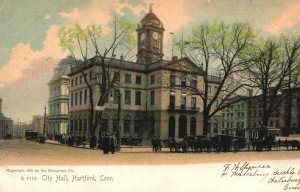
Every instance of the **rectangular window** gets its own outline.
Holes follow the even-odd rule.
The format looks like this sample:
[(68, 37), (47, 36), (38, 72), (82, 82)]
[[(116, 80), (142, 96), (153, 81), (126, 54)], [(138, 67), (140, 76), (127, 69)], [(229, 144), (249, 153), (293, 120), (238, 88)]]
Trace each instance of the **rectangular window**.
[(215, 111), (218, 107), (218, 100), (215, 100), (214, 105), (214, 109)]
[(155, 84), (155, 75), (151, 75), (150, 78), (150, 82), (151, 84)]
[(125, 90), (125, 104), (126, 104), (130, 105), (131, 103), (131, 90)]
[(141, 91), (136, 91), (135, 94), (135, 105), (141, 105)]
[(78, 83), (78, 78), (75, 78), (75, 87)]
[(154, 105), (155, 101), (155, 92), (153, 91), (151, 91), (150, 96), (150, 105)]
[(171, 93), (170, 97), (170, 101), (169, 106), (170, 104), (170, 109), (175, 109), (175, 100), (176, 102), (175, 98), (176, 100), (175, 94), (173, 94)]
[(119, 120), (115, 119), (113, 121), (113, 131), (114, 133), (118, 133), (119, 132), (118, 128), (119, 124), (118, 126), (118, 121)]
[(134, 125), (134, 131), (135, 133), (139, 133), (141, 131), (142, 125), (141, 120), (135, 120)]
[(84, 104), (87, 104), (87, 89), (85, 89), (84, 92)]
[(139, 75), (136, 75), (136, 83), (137, 85), (141, 85), (142, 79), (143, 78)]
[(197, 80), (192, 80), (191, 83), (191, 87), (195, 89), (197, 88)]
[(207, 88), (207, 92), (210, 93), (211, 93), (211, 86), (208, 86)]
[(116, 82), (120, 82), (120, 73), (119, 72), (115, 72), (114, 75), (114, 81)]
[(214, 93), (217, 93), (218, 87), (214, 87)]
[(79, 98), (79, 105), (83, 104), (82, 103), (82, 91), (80, 91)]
[(117, 90), (114, 90), (114, 103), (117, 104), (119, 103), (120, 90), (119, 89), (115, 89)]
[(207, 105), (209, 105), (211, 101), (211, 99), (207, 99)]
[(170, 87), (172, 87), (176, 85), (176, 76), (174, 75), (170, 75)]
[(124, 133), (129, 133), (130, 131), (130, 120), (124, 120)]
[(191, 97), (191, 107), (194, 111), (196, 108), (196, 97)]
[(126, 84), (130, 84), (131, 82), (131, 74), (125, 74), (125, 82)]
[(74, 94), (72, 92), (71, 97), (71, 106), (73, 106)]
[(75, 105), (77, 105), (78, 95), (78, 93), (75, 93)]
[(108, 132), (108, 119), (102, 119), (101, 124), (101, 129), (102, 133), (107, 132)]
[(183, 111), (186, 107), (186, 96), (187, 95), (183, 94), (181, 96), (181, 109), (183, 109)]
[(71, 83), (71, 87), (75, 86), (74, 85), (74, 80), (72, 78)]
[(74, 124), (73, 126), (73, 120), (70, 120), (70, 132), (73, 132), (74, 128), (73, 129)]
[(181, 78), (181, 87), (186, 87), (186, 77), (184, 76), (182, 77)]
[(80, 84), (82, 84), (82, 78), (84, 77), (80, 76)]

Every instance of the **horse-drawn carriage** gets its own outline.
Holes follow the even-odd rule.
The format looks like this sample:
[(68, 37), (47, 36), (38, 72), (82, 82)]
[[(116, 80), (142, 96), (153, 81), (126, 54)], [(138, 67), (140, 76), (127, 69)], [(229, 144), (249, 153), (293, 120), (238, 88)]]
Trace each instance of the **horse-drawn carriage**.
[(232, 150), (238, 151), (246, 147), (246, 143), (245, 138), (235, 138), (231, 135), (216, 135), (216, 136), (212, 138), (208, 138), (204, 136), (187, 136), (181, 139), (169, 138), (169, 139), (168, 143), (170, 148), (170, 152), (186, 152), (190, 150), (193, 152), (202, 152), (204, 151), (209, 152), (213, 151), (220, 152), (226, 152)]

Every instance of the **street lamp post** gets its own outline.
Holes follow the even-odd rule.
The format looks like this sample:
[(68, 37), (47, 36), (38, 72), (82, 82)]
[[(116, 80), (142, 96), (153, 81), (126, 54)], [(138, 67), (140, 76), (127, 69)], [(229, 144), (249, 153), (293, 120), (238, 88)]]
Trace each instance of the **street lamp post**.
[(47, 109), (45, 105), (44, 119), (44, 124), (43, 131), (44, 137), (46, 133), (46, 109)]
[(118, 122), (117, 137), (117, 142), (119, 152), (121, 148), (120, 145), (120, 120), (121, 106), (121, 99), (122, 97), (121, 90), (118, 95)]

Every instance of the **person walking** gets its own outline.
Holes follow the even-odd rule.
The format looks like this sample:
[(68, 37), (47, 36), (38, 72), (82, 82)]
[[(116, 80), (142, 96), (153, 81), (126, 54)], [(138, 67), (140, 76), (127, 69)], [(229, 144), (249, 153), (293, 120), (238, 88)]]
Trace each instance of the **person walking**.
[(115, 153), (117, 144), (116, 139), (114, 135), (113, 135), (111, 136), (110, 137), (110, 150), (113, 155)]
[(108, 134), (106, 133), (103, 139), (103, 148), (102, 146), (103, 152), (104, 154), (108, 154), (110, 146), (109, 147), (110, 142), (110, 138)]

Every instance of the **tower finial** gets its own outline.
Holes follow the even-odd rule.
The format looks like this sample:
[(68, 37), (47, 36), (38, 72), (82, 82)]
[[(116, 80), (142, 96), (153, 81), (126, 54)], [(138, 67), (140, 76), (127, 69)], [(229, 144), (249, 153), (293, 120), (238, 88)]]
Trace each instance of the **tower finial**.
[(149, 8), (149, 12), (151, 12), (152, 14), (153, 9), (152, 11), (153, 4), (151, 3), (150, 2)]

